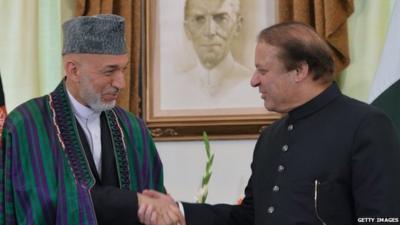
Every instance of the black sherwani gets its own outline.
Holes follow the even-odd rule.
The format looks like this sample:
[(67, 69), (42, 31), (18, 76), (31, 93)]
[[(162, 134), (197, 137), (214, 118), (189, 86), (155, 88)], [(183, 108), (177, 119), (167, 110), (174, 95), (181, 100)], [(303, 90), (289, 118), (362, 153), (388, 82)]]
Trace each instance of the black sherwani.
[(377, 218), (392, 218), (395, 222), (400, 216), (400, 144), (392, 123), (382, 112), (366, 104), (342, 95), (335, 82), (318, 96), (305, 104), (297, 108), (265, 130), (259, 138), (254, 151), (251, 176), (245, 191), (245, 198), (241, 206), (219, 205), (215, 206), (184, 203), (187, 225), (225, 224), (290, 225), (311, 224), (343, 225), (358, 224), (359, 218), (368, 217)]

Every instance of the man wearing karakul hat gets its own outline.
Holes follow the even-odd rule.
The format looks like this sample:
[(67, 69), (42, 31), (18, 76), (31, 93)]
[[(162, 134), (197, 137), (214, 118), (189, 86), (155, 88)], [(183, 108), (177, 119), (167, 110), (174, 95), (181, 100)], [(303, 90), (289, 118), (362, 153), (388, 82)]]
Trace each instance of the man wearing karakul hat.
[(114, 15), (98, 15), (71, 19), (64, 24), (63, 62), (65, 77), (54, 91), (47, 95), (33, 99), (21, 105), (11, 112), (4, 126), (3, 144), (0, 160), (0, 224), (39, 224), (43, 225), (112, 224), (138, 224), (137, 212), (139, 204), (147, 204), (161, 211), (170, 204), (176, 208), (176, 215), (170, 215), (169, 222), (177, 222), (179, 213), (176, 205), (165, 201), (152, 199), (139, 193), (144, 189), (152, 189), (164, 192), (162, 165), (151, 137), (144, 123), (132, 114), (115, 105), (120, 90), (125, 87), (124, 72), (128, 65), (128, 57), (124, 37), (124, 18)]

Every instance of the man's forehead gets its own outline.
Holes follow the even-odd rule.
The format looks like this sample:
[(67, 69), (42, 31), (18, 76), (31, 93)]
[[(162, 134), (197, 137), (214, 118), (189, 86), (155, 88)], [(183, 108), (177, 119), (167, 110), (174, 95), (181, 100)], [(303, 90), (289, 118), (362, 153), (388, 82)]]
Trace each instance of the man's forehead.
[(273, 59), (278, 59), (279, 54), (281, 53), (281, 49), (280, 48), (269, 44), (262, 41), (257, 43), (255, 53), (255, 57), (256, 61), (263, 62), (271, 61)]
[(189, 2), (188, 8), (189, 14), (194, 14), (194, 15), (198, 14), (213, 13), (211, 14), (220, 13), (226, 13), (226, 12), (230, 13), (234, 11), (236, 5), (238, 0), (188, 0)]

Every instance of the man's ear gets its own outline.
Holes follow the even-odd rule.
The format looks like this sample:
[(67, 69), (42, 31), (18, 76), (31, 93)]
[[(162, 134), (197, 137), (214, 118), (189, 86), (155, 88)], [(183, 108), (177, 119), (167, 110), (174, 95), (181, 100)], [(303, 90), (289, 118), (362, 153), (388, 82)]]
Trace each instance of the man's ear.
[(303, 61), (304, 62), (300, 62), (298, 67), (295, 69), (296, 73), (294, 78), (296, 82), (300, 82), (307, 78), (309, 74), (309, 66), (307, 62)]
[(65, 58), (63, 63), (64, 65), (64, 70), (66, 74), (68, 79), (73, 81), (75, 82), (79, 81), (79, 72), (77, 62), (74, 60), (69, 58)]
[(239, 34), (242, 28), (243, 24), (243, 22), (244, 18), (240, 15), (238, 15), (235, 27), (234, 33), (234, 37), (237, 37)]

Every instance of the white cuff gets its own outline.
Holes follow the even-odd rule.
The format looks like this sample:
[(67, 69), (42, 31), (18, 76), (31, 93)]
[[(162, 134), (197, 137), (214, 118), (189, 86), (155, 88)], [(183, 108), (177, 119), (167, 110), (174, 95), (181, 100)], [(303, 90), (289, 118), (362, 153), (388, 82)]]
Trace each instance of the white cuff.
[(177, 203), (180, 211), (183, 216), (185, 217), (185, 214), (183, 205), (179, 200)]

